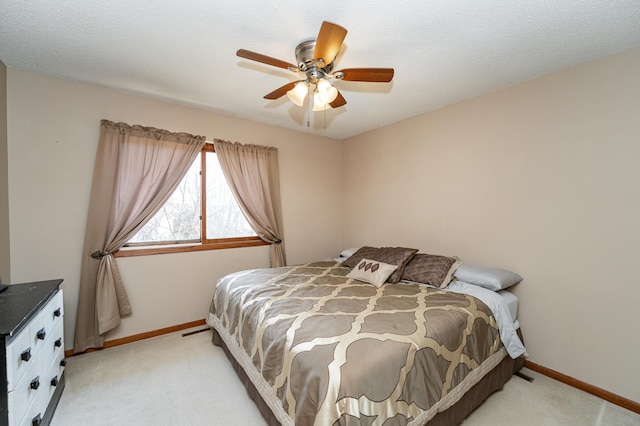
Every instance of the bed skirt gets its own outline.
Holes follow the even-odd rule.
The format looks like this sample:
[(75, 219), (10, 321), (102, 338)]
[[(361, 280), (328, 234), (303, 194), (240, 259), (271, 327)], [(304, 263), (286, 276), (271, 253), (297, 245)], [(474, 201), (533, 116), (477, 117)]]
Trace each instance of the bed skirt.
[[(449, 408), (439, 413), (428, 422), (428, 426), (447, 426), (459, 424), (492, 393), (502, 389), (505, 383), (510, 380), (511, 376), (524, 366), (525, 360), (523, 356), (516, 359), (506, 356), (492, 371), (487, 374), (466, 393), (459, 401)], [(279, 422), (248, 377), (244, 370), (233, 357), (216, 330), (211, 328), (213, 334), (212, 343), (221, 347), (229, 360), (252, 400), (253, 400), (269, 426), (281, 426)], [(520, 328), (517, 331), (519, 338), (524, 342)]]

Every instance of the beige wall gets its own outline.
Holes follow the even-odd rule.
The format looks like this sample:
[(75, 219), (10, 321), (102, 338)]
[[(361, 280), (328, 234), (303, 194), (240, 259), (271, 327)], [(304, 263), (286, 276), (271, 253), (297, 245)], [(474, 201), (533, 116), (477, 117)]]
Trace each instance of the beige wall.
[(429, 253), (460, 256), (466, 262), (511, 269), (526, 277), (513, 291), (520, 297), (520, 318), (531, 361), (640, 402), (640, 371), (635, 364), (640, 357), (637, 316), (640, 308), (640, 287), (635, 273), (640, 246), (640, 48), (570, 69), (355, 137), (343, 144), (343, 242), (350, 247), (364, 244), (413, 246)]
[(10, 271), (10, 233), (8, 191), (8, 161), (7, 138), (7, 69), (4, 63), (0, 60), (0, 278), (5, 282), (11, 282)]
[[(340, 209), (327, 209), (325, 205), (340, 206), (340, 143), (332, 139), (308, 135), (224, 116), (205, 111), (129, 95), (95, 86), (76, 83), (8, 68), (9, 178), (12, 282), (64, 278), (66, 346), (71, 347), (74, 330), (82, 246), (100, 118), (204, 135), (210, 140), (214, 138), (273, 146), (279, 148), (279, 157), (286, 254), (290, 263), (297, 263), (335, 255), (339, 251)], [(247, 268), (268, 267), (268, 247), (249, 248), (119, 259), (124, 281), (129, 292), (134, 313), (106, 338), (113, 339), (205, 318), (215, 280), (226, 273)]]

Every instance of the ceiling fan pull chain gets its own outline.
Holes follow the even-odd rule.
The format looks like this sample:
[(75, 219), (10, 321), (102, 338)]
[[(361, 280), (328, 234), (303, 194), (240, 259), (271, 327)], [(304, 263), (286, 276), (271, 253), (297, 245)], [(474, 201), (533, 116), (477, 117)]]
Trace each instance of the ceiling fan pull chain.
[(312, 112), (312, 97), (313, 95), (311, 91), (311, 86), (309, 83), (308, 88), (308, 97), (307, 95), (308, 109), (307, 126), (309, 129), (310, 125), (310, 119)]
[(323, 111), (324, 118), (324, 122), (323, 127), (326, 131), (327, 126), (327, 122), (326, 118), (327, 114), (327, 109), (329, 108), (325, 108)]

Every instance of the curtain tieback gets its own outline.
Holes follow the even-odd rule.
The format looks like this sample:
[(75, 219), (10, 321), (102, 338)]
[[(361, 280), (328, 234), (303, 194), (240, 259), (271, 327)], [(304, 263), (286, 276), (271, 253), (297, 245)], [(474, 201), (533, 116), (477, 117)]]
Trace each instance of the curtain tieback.
[(98, 260), (99, 260), (103, 257), (111, 254), (111, 252), (108, 252), (96, 251), (90, 254), (91, 258)]

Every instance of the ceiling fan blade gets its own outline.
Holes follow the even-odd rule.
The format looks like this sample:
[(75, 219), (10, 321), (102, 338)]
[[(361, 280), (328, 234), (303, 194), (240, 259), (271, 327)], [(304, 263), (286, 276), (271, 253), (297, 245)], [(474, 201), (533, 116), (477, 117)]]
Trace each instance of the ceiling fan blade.
[(288, 83), (284, 85), (264, 96), (264, 99), (274, 100), (279, 98), (283, 96), (290, 90), (300, 81), (304, 81), (305, 80), (301, 80)]
[(389, 82), (393, 79), (394, 73), (394, 68), (353, 68), (351, 69), (346, 69), (333, 73), (336, 74), (341, 73), (344, 75), (341, 80), (350, 81), (373, 82)]
[(346, 104), (347, 103), (345, 99), (339, 91), (338, 90), (338, 94), (335, 100), (329, 104), (332, 108), (337, 108), (342, 106)]
[(243, 49), (239, 49), (236, 53), (239, 57), (259, 62), (277, 67), (286, 69), (290, 69), (294, 71), (298, 71), (298, 67), (294, 65), (281, 60), (264, 55), (254, 52)]
[(347, 34), (347, 30), (341, 26), (325, 21), (324, 21), (319, 32), (314, 50), (314, 59), (322, 59), (325, 65), (332, 63), (338, 53)]

